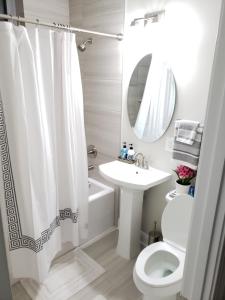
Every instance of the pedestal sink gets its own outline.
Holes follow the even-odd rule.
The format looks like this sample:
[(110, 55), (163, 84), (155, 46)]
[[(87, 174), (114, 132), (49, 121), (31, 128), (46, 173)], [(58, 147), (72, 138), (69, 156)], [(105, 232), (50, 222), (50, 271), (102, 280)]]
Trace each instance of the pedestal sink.
[(119, 234), (117, 248), (117, 253), (124, 258), (130, 259), (138, 255), (140, 251), (140, 236), (142, 212), (143, 196), (144, 191), (152, 187), (160, 184), (166, 181), (170, 178), (170, 174), (151, 167), (148, 170), (139, 168), (134, 165), (118, 161), (113, 161), (108, 163), (100, 165), (99, 168), (100, 173), (104, 178), (120, 187), (120, 207), (119, 230)]

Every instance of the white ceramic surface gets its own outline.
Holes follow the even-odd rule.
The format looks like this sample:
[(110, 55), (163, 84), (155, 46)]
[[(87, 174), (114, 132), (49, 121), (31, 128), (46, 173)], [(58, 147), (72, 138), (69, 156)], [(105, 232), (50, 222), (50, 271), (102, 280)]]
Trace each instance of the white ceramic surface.
[(89, 190), (88, 213), (89, 222), (88, 239), (82, 242), (86, 242), (100, 235), (114, 226), (115, 211), (114, 209), (115, 205), (114, 200), (114, 189), (108, 186), (101, 183), (93, 178), (89, 178), (89, 184), (90, 182)]
[(191, 185), (192, 184), (186, 185), (182, 185), (177, 182), (176, 183), (176, 191), (177, 195), (182, 194), (188, 194), (189, 189)]
[[(176, 299), (176, 295), (181, 288), (181, 284), (183, 272), (184, 263), (185, 259), (185, 252), (179, 250), (168, 244), (164, 242), (159, 242), (150, 245), (143, 250), (138, 257), (134, 269), (133, 274), (133, 278), (135, 283), (137, 287), (144, 296), (144, 299), (152, 299), (156, 300), (161, 299), (167, 300), (172, 299)], [(172, 273), (169, 274), (168, 270)], [(167, 272), (168, 276), (165, 276)]]
[(131, 189), (135, 190), (142, 191), (149, 189), (149, 188), (164, 182), (170, 178), (170, 174), (160, 170), (150, 167), (148, 170), (137, 167), (133, 164), (129, 164), (118, 161), (113, 161), (108, 163), (100, 165), (99, 170), (102, 176), (106, 179), (117, 185)]
[(190, 224), (191, 219), (192, 209), (194, 198), (188, 195), (182, 194), (184, 195), (178, 195), (172, 200), (167, 204), (163, 212), (161, 224), (162, 232), (163, 236), (163, 240), (171, 244), (184, 251), (185, 251), (187, 243)]
[(135, 265), (133, 275), (134, 281), (138, 289), (142, 292), (144, 300), (162, 300), (160, 299), (169, 300), (176, 300), (176, 295), (180, 290), (182, 281), (188, 235), (193, 203), (193, 197), (186, 195), (179, 195), (169, 202), (164, 210), (161, 224), (163, 236), (163, 242), (152, 244), (143, 250), (138, 257)]
[(108, 163), (100, 165), (99, 168), (100, 174), (106, 179), (115, 184), (120, 186), (120, 207), (119, 230), (119, 234), (117, 248), (117, 253), (124, 258), (130, 259), (136, 256), (140, 251), (140, 235), (142, 211), (143, 197), (144, 191), (169, 179), (171, 175), (168, 173), (152, 168), (148, 170), (142, 169), (133, 165), (117, 161), (113, 161)]

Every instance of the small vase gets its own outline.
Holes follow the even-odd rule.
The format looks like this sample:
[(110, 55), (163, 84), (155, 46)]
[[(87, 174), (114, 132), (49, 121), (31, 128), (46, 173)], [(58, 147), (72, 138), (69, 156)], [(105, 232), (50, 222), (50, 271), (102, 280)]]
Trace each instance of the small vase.
[(189, 189), (191, 184), (185, 185), (183, 185), (179, 183), (176, 181), (176, 193), (177, 195), (182, 194), (188, 194)]

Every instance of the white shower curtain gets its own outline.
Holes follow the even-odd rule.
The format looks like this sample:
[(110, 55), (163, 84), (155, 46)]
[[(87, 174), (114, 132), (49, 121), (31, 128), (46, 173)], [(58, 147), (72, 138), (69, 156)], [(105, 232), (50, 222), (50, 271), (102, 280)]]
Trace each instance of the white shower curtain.
[(73, 33), (63, 32), (56, 32), (45, 28), (16, 26), (6, 22), (0, 22), (0, 29), (0, 133), (2, 174), (1, 179), (4, 196), (0, 206), (8, 234), (10, 271), (13, 278), (32, 278), (40, 282), (46, 277), (52, 260), (65, 242), (71, 242), (75, 245), (79, 245), (80, 239), (87, 236), (88, 197), (88, 174), (85, 137), (83, 114), (83, 104), (81, 80), (75, 37)]
[(171, 99), (175, 99), (174, 92), (175, 94), (175, 86), (174, 81), (173, 74), (171, 70), (165, 62), (155, 53), (153, 55), (146, 82), (142, 100), (136, 121), (134, 127), (134, 131), (137, 136), (138, 137), (143, 140), (149, 142), (155, 141), (157, 139), (163, 134), (168, 126), (168, 120), (172, 118), (174, 103), (171, 103)]

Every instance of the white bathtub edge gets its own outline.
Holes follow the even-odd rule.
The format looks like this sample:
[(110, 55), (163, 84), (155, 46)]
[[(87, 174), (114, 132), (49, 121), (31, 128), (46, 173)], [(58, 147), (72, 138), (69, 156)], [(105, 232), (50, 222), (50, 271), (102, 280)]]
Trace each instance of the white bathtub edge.
[(103, 190), (99, 192), (89, 196), (88, 201), (91, 202), (97, 199), (98, 198), (108, 194), (115, 191), (114, 190), (113, 188), (102, 183), (90, 177), (88, 179), (89, 182), (98, 186), (102, 188)]
[(107, 189), (111, 191), (115, 190), (111, 187), (102, 183), (103, 182), (98, 181), (95, 179), (91, 177), (89, 177), (88, 180), (89, 181), (103, 188), (103, 189)]

